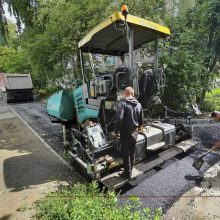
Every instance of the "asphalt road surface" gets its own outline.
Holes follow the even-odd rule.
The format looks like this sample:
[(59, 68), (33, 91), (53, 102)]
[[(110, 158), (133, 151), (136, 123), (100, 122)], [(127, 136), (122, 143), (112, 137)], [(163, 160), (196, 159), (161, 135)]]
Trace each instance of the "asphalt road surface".
[[(121, 192), (124, 197), (134, 195), (140, 197), (144, 207), (148, 207), (153, 208), (162, 207), (163, 212), (166, 212), (179, 197), (192, 188), (200, 185), (203, 180), (203, 175), (206, 170), (220, 160), (220, 153), (212, 153), (204, 157), (205, 163), (200, 172), (191, 166), (195, 158), (209, 149), (218, 140), (220, 140), (220, 128), (219, 124), (213, 124), (211, 125), (205, 125), (194, 128), (194, 138), (200, 141), (199, 145), (182, 156), (178, 156), (168, 161), (160, 167), (158, 167), (148, 172), (141, 178), (130, 183), (130, 184), (123, 188)], [(58, 124), (52, 124), (46, 112), (46, 105), (42, 102), (32, 102), (30, 103), (11, 104), (9, 105), (46, 141), (58, 154), (64, 157), (62, 149), (62, 126)], [(0, 101), (0, 106), (4, 104)], [(208, 186), (212, 188), (212, 185)]]

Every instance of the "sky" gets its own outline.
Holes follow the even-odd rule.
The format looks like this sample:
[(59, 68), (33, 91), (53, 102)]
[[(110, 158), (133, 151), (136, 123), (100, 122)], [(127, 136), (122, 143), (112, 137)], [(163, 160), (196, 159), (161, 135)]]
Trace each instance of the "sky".
[[(8, 21), (10, 21), (15, 24), (16, 24), (16, 20), (14, 15), (10, 15), (9, 11), (8, 10), (8, 5), (9, 4), (5, 3), (3, 5), (4, 12), (5, 10), (5, 15)], [(24, 28), (24, 25), (21, 21), (21, 32), (22, 32)]]
[(5, 10), (5, 15), (8, 21), (13, 21), (11, 22), (16, 23), (16, 20), (14, 16), (12, 14), (12, 17), (8, 11), (8, 6), (5, 2), (3, 5), (4, 12)]

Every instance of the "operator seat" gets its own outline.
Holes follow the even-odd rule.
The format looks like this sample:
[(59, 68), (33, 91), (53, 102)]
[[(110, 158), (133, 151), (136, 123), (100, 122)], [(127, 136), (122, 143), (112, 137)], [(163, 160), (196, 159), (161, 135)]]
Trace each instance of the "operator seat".
[(143, 74), (141, 76), (139, 80), (139, 92), (140, 94), (138, 100), (142, 105), (145, 109), (146, 108), (152, 95), (155, 94), (156, 90), (156, 85), (154, 75), (154, 70), (152, 69), (147, 69), (149, 70), (145, 70)]
[[(118, 73), (125, 73), (123, 77), (120, 77), (120, 79), (119, 84), (122, 85), (121, 91), (122, 90), (126, 88), (128, 84), (129, 70), (130, 69), (126, 66), (119, 66), (114, 70), (113, 75), (114, 83), (114, 87), (116, 90), (116, 77)], [(125, 88), (123, 88), (124, 86)]]
[(127, 66), (123, 66), (121, 65), (117, 67), (116, 68), (113, 73), (113, 77), (115, 77), (117, 73), (122, 72), (128, 73), (129, 72), (129, 68)]
[(116, 68), (113, 72), (112, 74), (113, 78), (113, 87), (110, 94), (106, 97), (106, 101), (113, 101), (117, 100), (117, 93), (116, 78), (117, 74), (121, 72), (124, 73), (124, 77), (120, 78), (120, 82), (118, 82), (122, 85), (124, 84), (126, 86), (121, 86), (123, 87), (119, 89), (124, 90), (127, 85), (127, 81), (129, 72), (129, 68), (126, 66), (122, 66), (122, 65), (117, 67)]

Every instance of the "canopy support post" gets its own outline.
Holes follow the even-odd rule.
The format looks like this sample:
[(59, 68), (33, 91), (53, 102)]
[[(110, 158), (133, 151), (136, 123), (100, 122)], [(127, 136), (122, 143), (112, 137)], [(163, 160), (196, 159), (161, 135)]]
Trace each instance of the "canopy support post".
[(86, 79), (84, 70), (83, 57), (82, 51), (83, 50), (79, 49), (80, 61), (81, 68), (81, 72), (84, 83), (88, 82), (87, 81), (87, 79)]
[(129, 69), (129, 83), (132, 87), (133, 85), (133, 79), (134, 75), (133, 70), (133, 65), (134, 63), (133, 58), (134, 42), (134, 32), (133, 28), (128, 25), (128, 37), (129, 43), (128, 41), (129, 45), (129, 67), (128, 65)]
[(159, 37), (158, 35), (155, 41), (155, 48), (154, 63), (154, 70), (157, 71), (159, 64)]

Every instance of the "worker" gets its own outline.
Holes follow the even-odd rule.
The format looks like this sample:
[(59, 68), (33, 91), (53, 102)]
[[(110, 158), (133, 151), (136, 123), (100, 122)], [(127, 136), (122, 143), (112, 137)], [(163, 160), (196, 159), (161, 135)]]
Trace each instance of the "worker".
[(216, 142), (214, 146), (215, 146), (215, 149), (220, 149), (220, 140)]
[(215, 111), (211, 113), (211, 118), (212, 118), (217, 121), (220, 121), (220, 112), (216, 111)]
[(134, 89), (131, 87), (127, 87), (124, 91), (124, 98), (120, 101), (117, 109), (117, 113), (115, 130), (116, 134), (119, 130), (120, 132), (121, 154), (122, 154), (124, 171), (118, 175), (127, 179), (130, 179), (132, 174), (132, 170), (134, 165), (135, 158), (136, 144), (138, 133), (138, 128), (141, 128), (143, 124), (143, 112), (141, 104), (138, 102), (134, 96)]

